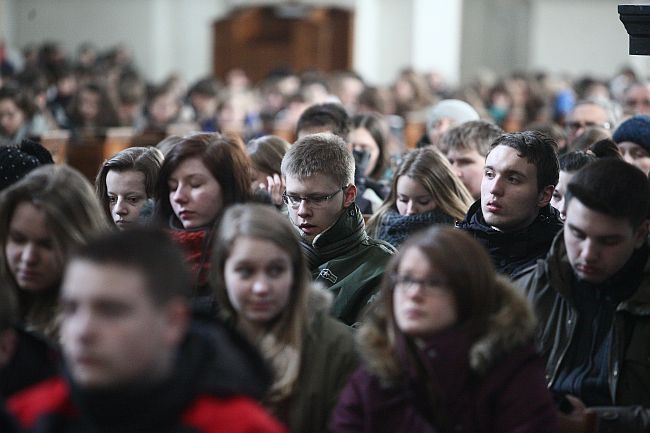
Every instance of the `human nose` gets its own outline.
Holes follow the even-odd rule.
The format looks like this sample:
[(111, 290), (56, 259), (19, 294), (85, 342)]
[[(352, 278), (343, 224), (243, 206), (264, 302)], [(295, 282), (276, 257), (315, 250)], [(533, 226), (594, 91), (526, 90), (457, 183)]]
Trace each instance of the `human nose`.
[(96, 332), (95, 320), (91, 312), (84, 308), (78, 307), (76, 311), (70, 316), (64, 317), (62, 325), (63, 327), (62, 338), (69, 341), (66, 343), (87, 344), (92, 341)]
[(407, 204), (406, 213), (406, 215), (413, 215), (418, 213), (418, 210), (417, 205), (413, 200), (409, 200)]
[(599, 252), (599, 248), (597, 244), (588, 238), (583, 241), (580, 257), (586, 263), (590, 263), (594, 261), (598, 258)]
[(178, 203), (185, 203), (188, 201), (186, 189), (184, 185), (179, 184), (174, 192), (173, 191), (172, 200)]
[(629, 152), (625, 152), (624, 151), (623, 156), (624, 161), (630, 164), (634, 164), (634, 160), (630, 154)]
[(116, 215), (123, 216), (127, 214), (128, 214), (128, 208), (124, 199), (122, 198), (118, 198), (116, 203), (114, 207), (114, 212)]
[(259, 275), (254, 281), (252, 287), (252, 291), (254, 294), (263, 295), (269, 292), (269, 286), (270, 288), (267, 278), (263, 275)]
[(459, 178), (462, 179), (462, 171), (456, 163), (452, 164), (452, 169), (453, 173)]
[(306, 199), (300, 199), (297, 210), (298, 215), (308, 215), (311, 213), (311, 209)]
[(498, 177), (498, 176), (488, 180), (489, 184), (489, 191), (492, 195), (496, 196), (500, 196), (503, 195), (503, 186), (500, 177)]
[(31, 264), (37, 262), (38, 258), (38, 248), (33, 243), (29, 242), (23, 247), (21, 254), (21, 261), (24, 263)]

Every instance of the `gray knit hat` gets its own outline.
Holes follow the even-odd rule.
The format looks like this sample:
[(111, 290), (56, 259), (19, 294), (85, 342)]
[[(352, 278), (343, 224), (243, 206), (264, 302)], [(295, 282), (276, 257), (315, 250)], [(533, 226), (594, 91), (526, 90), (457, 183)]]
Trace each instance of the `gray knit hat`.
[(461, 100), (453, 99), (447, 99), (439, 102), (431, 109), (427, 117), (426, 131), (430, 131), (439, 119), (446, 118), (453, 119), (454, 125), (459, 125), (465, 122), (479, 120), (480, 117), (477, 111), (469, 104)]
[(628, 141), (636, 144), (642, 147), (650, 153), (650, 115), (636, 115), (621, 123), (615, 131), (613, 135), (613, 139), (617, 144)]

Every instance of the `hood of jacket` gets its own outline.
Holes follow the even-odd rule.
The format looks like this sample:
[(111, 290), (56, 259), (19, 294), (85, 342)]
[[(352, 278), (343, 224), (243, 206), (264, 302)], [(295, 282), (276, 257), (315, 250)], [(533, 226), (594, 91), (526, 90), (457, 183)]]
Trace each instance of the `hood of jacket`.
[[(479, 376), (486, 374), (497, 363), (512, 351), (531, 342), (533, 338), (536, 324), (533, 314), (526, 300), (516, 292), (508, 280), (498, 276), (497, 281), (500, 302), (499, 306), (489, 319), (489, 324), (484, 334), (469, 343), (469, 349), (467, 355), (470, 369)], [(386, 319), (379, 311), (375, 311), (375, 315), (367, 322), (359, 332), (358, 341), (362, 355), (370, 372), (377, 375), (386, 383), (393, 384), (399, 382), (404, 373), (396, 355), (394, 344), (397, 336), (389, 336), (394, 325), (388, 324)]]

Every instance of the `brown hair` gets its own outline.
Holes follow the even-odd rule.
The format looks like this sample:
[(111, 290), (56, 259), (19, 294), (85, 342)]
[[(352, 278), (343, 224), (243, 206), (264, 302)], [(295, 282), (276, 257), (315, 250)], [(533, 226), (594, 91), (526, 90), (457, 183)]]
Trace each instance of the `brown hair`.
[(161, 224), (168, 224), (170, 217), (180, 226), (179, 222), (173, 212), (169, 198), (169, 188), (168, 181), (174, 170), (184, 161), (190, 158), (199, 158), (219, 184), (223, 192), (223, 203), (224, 209), (232, 204), (246, 202), (251, 198), (250, 161), (241, 138), (234, 134), (204, 133), (198, 133), (184, 138), (169, 150), (161, 167), (156, 188), (156, 202), (155, 217)]
[(104, 162), (96, 177), (95, 184), (96, 192), (101, 204), (109, 219), (112, 219), (106, 184), (106, 178), (109, 171), (114, 170), (120, 172), (131, 170), (137, 171), (143, 173), (145, 180), (145, 191), (148, 198), (153, 198), (159, 171), (163, 161), (163, 155), (156, 147), (131, 147), (120, 152)]

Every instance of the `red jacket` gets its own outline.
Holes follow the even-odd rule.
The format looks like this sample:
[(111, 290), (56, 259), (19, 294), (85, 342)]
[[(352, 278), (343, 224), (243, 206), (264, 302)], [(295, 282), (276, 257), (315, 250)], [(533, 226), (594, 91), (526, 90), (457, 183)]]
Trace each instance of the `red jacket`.
[[(181, 432), (192, 431), (210, 433), (266, 432), (271, 433), (283, 433), (287, 430), (250, 398), (237, 396), (228, 398), (221, 398), (206, 395), (198, 397), (187, 406), (177, 424), (170, 427), (169, 432)], [(79, 421), (79, 411), (71, 399), (69, 387), (62, 378), (55, 378), (44, 382), (13, 397), (7, 402), (8, 411), (17, 419), (20, 429), (35, 429), (35, 431), (63, 433), (60, 429), (72, 430)]]

